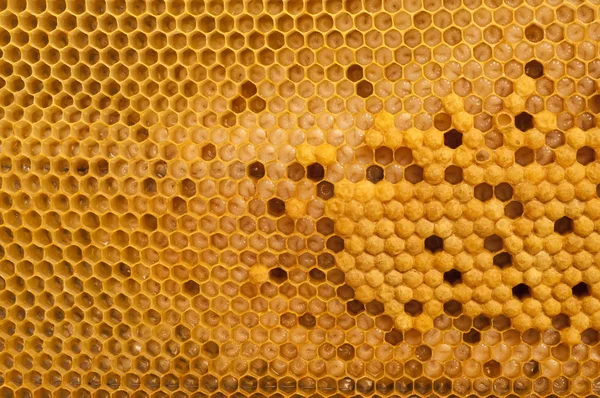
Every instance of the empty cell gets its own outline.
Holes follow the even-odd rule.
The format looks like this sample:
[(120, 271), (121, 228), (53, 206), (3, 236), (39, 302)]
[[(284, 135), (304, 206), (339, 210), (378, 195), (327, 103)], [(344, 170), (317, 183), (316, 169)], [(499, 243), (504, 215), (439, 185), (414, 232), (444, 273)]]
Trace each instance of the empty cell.
[(454, 129), (453, 129), (445, 133), (444, 134), (444, 145), (450, 148), (455, 149), (462, 145), (463, 138), (463, 134)]
[(515, 126), (520, 130), (524, 132), (525, 132), (533, 128), (533, 117), (531, 114), (524, 112), (520, 112), (515, 118)]
[(435, 253), (444, 249), (444, 243), (443, 239), (438, 236), (434, 235), (431, 236), (427, 238), (426, 237), (424, 244), (426, 249), (431, 252)]
[(565, 216), (560, 218), (554, 222), (554, 232), (563, 235), (573, 232), (574, 224), (573, 220), (569, 217)]

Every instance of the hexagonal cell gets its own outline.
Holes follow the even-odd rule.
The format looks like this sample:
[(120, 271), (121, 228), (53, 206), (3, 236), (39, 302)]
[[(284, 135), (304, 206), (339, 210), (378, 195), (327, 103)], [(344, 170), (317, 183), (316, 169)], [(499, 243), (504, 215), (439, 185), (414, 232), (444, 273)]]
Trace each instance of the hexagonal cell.
[(520, 130), (524, 132), (525, 132), (533, 128), (533, 117), (531, 114), (524, 112), (520, 112), (515, 118), (515, 126)]
[(591, 148), (587, 146), (580, 148), (577, 151), (576, 158), (578, 162), (584, 165), (586, 165), (594, 161), (595, 161), (596, 154), (594, 150)]
[(573, 232), (574, 227), (574, 223), (572, 219), (570, 217), (564, 216), (554, 222), (554, 232), (555, 232), (562, 235), (568, 234)]
[(463, 137), (463, 133), (460, 132), (454, 129), (453, 129), (445, 133), (444, 134), (444, 145), (450, 148), (455, 149), (462, 145)]
[(492, 186), (486, 183), (482, 183), (475, 186), (474, 190), (474, 194), (475, 198), (483, 202), (490, 200), (493, 196), (494, 194), (494, 190)]

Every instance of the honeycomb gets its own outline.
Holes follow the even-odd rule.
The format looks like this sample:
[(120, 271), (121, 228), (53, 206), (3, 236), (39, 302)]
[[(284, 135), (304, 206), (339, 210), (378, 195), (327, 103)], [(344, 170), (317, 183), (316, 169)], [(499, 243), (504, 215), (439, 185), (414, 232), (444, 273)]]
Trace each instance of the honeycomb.
[(599, 0), (50, 0), (0, 0), (0, 397), (179, 397), (327, 397), (358, 396), (467, 397), (598, 397), (600, 393), (600, 175)]

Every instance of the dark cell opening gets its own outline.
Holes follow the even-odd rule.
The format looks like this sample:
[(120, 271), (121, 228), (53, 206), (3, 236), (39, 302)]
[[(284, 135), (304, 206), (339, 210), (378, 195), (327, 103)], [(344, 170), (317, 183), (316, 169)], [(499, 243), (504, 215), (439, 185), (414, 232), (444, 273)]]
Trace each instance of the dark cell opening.
[(335, 266), (335, 259), (333, 255), (329, 253), (322, 253), (318, 255), (318, 263), (319, 267), (326, 269), (331, 268), (334, 264)]
[(369, 302), (366, 306), (367, 313), (370, 315), (376, 316), (382, 314), (384, 310), (384, 307), (382, 303), (376, 300), (372, 300), (374, 301)]
[(537, 375), (539, 371), (539, 364), (538, 362), (534, 360), (530, 360), (523, 365), (523, 371), (525, 375), (526, 376), (531, 378)]
[(390, 332), (386, 333), (385, 337), (385, 341), (390, 344), (395, 346), (399, 344), (403, 341), (403, 337), (402, 332), (396, 329), (392, 329)]
[(589, 286), (584, 282), (581, 282), (572, 287), (572, 292), (575, 297), (581, 298), (589, 296), (590, 294)]
[(415, 356), (421, 361), (426, 361), (430, 360), (432, 355), (432, 351), (430, 347), (426, 345), (421, 345), (415, 349)]
[(506, 216), (512, 219), (515, 219), (523, 215), (524, 209), (524, 208), (521, 202), (517, 201), (512, 201), (506, 205), (504, 209), (504, 212)]
[(563, 313), (560, 313), (552, 318), (552, 325), (554, 329), (558, 330), (562, 330), (570, 326), (570, 317)]
[(525, 112), (522, 112), (515, 117), (515, 126), (520, 130), (524, 132), (529, 130), (534, 127), (533, 126), (533, 116)]
[(316, 225), (317, 229), (318, 232), (326, 236), (331, 235), (334, 231), (334, 221), (329, 218), (325, 217), (318, 220)]
[(360, 81), (363, 77), (364, 71), (363, 73), (363, 68), (359, 65), (352, 65), (347, 69), (346, 74), (347, 78), (352, 82), (356, 82)]
[(287, 177), (293, 181), (298, 181), (305, 177), (305, 170), (303, 166), (301, 164), (297, 163), (291, 163), (287, 168)]
[(371, 82), (364, 80), (360, 82), (359, 82), (357, 86), (357, 93), (360, 97), (365, 98), (366, 98), (370, 97), (373, 93), (373, 86)]
[(565, 216), (555, 221), (554, 226), (554, 232), (564, 235), (573, 232), (574, 224), (573, 220), (570, 218)]
[(423, 181), (423, 168), (417, 165), (412, 165), (408, 167), (407, 167), (405, 171), (405, 179), (410, 182), (414, 184), (416, 184), (422, 181)]
[(449, 283), (449, 284), (453, 286), (457, 284), (462, 282), (462, 273), (456, 269), (452, 269), (444, 273), (443, 280)]
[(451, 300), (443, 304), (444, 311), (447, 315), (455, 317), (460, 315), (462, 312), (462, 304), (459, 302), (455, 300)]
[(585, 330), (582, 334), (581, 339), (582, 337), (582, 342), (587, 345), (596, 345), (600, 340), (600, 332), (597, 331), (593, 329), (590, 328)]
[(489, 251), (492, 252), (497, 252), (501, 250), (502, 250), (503, 245), (503, 241), (501, 237), (495, 234), (485, 238), (484, 243), (484, 248)]
[(317, 163), (313, 163), (307, 167), (307, 177), (312, 180), (315, 181), (319, 181), (323, 179), (325, 173), (324, 168), (321, 164)]
[(412, 300), (404, 304), (404, 309), (406, 313), (412, 316), (417, 316), (422, 314), (423, 308), (421, 303), (415, 300)]
[(352, 315), (357, 315), (365, 310), (365, 307), (363, 303), (362, 303), (358, 300), (352, 300), (347, 303), (347, 311)]
[(459, 184), (463, 179), (463, 169), (457, 166), (453, 165), (451, 165), (445, 169), (445, 181), (451, 184)]
[(309, 313), (306, 313), (299, 317), (299, 324), (304, 327), (308, 329), (313, 329), (316, 324), (316, 320), (315, 316)]
[(514, 297), (520, 300), (531, 297), (531, 292), (530, 287), (523, 283), (520, 283), (512, 288), (512, 293)]
[(481, 339), (481, 332), (475, 329), (472, 329), (468, 332), (463, 334), (463, 341), (468, 344), (474, 344), (479, 343)]
[(497, 266), (502, 269), (511, 265), (512, 265), (512, 256), (511, 254), (506, 252), (501, 252), (503, 253), (496, 254), (493, 259), (493, 264)]
[(486, 183), (482, 183), (475, 186), (474, 190), (474, 194), (475, 198), (481, 201), (486, 201), (490, 200), (493, 196), (494, 191), (492, 186)]
[(435, 235), (433, 235), (425, 239), (425, 248), (429, 251), (433, 253), (443, 250), (443, 240), (442, 238)]
[(535, 155), (534, 151), (532, 149), (525, 147), (523, 147), (518, 149), (515, 153), (515, 162), (520, 165), (522, 166), (526, 166), (530, 164), (534, 161)]
[(366, 172), (366, 176), (367, 180), (375, 184), (383, 180), (384, 176), (384, 171), (382, 167), (376, 165), (372, 165), (367, 168)]
[(309, 277), (311, 281), (319, 283), (325, 281), (326, 277), (326, 274), (318, 268), (314, 268), (309, 271)]
[(494, 360), (489, 360), (491, 361), (486, 362), (483, 367), (484, 373), (486, 376), (491, 377), (498, 377), (501, 371), (501, 367), (499, 363), (498, 362)]
[(511, 199), (513, 195), (513, 189), (511, 185), (507, 183), (501, 183), (494, 188), (494, 192), (497, 199), (501, 201), (507, 201)]
[(285, 212), (285, 202), (282, 200), (278, 198), (271, 198), (267, 203), (268, 212), (270, 215), (278, 217), (283, 215)]
[(265, 169), (264, 165), (260, 162), (254, 162), (248, 166), (248, 173), (250, 177), (257, 179), (259, 179), (265, 176)]
[(317, 196), (322, 199), (325, 200), (331, 199), (334, 195), (334, 185), (331, 183), (327, 181), (322, 181), (318, 183), (317, 188)]
[(452, 129), (444, 134), (444, 145), (450, 148), (455, 149), (462, 145), (463, 138), (463, 134), (460, 132), (454, 129)]
[(283, 282), (287, 281), (288, 275), (286, 271), (284, 269), (280, 268), (274, 268), (269, 271), (269, 279), (273, 282), (279, 284), (283, 283)]
[(533, 60), (526, 63), (525, 68), (525, 74), (530, 77), (536, 79), (542, 76), (544, 72), (544, 70), (543, 66), (539, 61)]
[(341, 237), (337, 236), (332, 236), (334, 237), (329, 238), (326, 245), (328, 249), (336, 253), (341, 252), (344, 248), (344, 241)]
[(576, 158), (578, 162), (584, 165), (586, 165), (594, 161), (595, 159), (595, 152), (591, 147), (585, 146), (586, 147), (579, 148), (577, 152)]
[(482, 331), (486, 329), (491, 325), (491, 321), (490, 318), (489, 318), (484, 315), (480, 315), (476, 317), (475, 317), (473, 321), (473, 326), (478, 330)]

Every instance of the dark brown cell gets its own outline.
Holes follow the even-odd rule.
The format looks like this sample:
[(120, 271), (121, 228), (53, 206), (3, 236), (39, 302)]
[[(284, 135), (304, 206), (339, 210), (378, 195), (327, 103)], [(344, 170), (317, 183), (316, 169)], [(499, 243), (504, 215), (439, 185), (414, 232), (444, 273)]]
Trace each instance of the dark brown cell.
[(307, 167), (307, 177), (312, 180), (315, 181), (319, 181), (323, 179), (325, 173), (324, 168), (321, 164), (317, 163), (313, 163)]
[(309, 313), (306, 313), (299, 317), (299, 321), (298, 321), (300, 325), (308, 329), (313, 329), (316, 324), (316, 320), (315, 316)]
[(523, 283), (520, 283), (512, 288), (512, 293), (514, 297), (520, 300), (524, 300), (526, 298), (531, 297), (531, 291), (530, 287)]
[(588, 285), (584, 282), (581, 282), (572, 287), (572, 295), (578, 298), (582, 298), (586, 297), (590, 295), (590, 290)]
[(526, 147), (523, 147), (518, 149), (515, 153), (515, 162), (518, 164), (522, 166), (526, 166), (530, 164), (534, 161), (535, 156), (535, 152), (531, 149)]
[(274, 268), (269, 271), (269, 279), (274, 283), (279, 284), (283, 283), (288, 280), (288, 276), (287, 271), (281, 268)]
[(325, 217), (320, 219), (317, 222), (317, 232), (325, 236), (331, 235), (334, 231), (334, 221), (329, 218)]
[(528, 41), (535, 43), (540, 42), (544, 37), (544, 32), (543, 28), (535, 24), (532, 24), (525, 28), (525, 36)]
[(566, 314), (560, 313), (552, 318), (552, 325), (554, 329), (558, 330), (562, 330), (570, 326), (570, 318)]
[(462, 273), (455, 269), (451, 269), (453, 270), (446, 271), (443, 276), (445, 282), (446, 282), (453, 286), (459, 283), (462, 283)]
[(349, 80), (353, 82), (357, 82), (361, 80), (362, 79), (364, 74), (363, 69), (360, 65), (352, 65), (347, 69), (346, 74), (346, 76)]
[(432, 351), (430, 347), (425, 345), (421, 345), (415, 349), (415, 354), (417, 358), (421, 361), (427, 361), (431, 359), (432, 353)]
[(375, 184), (383, 180), (384, 176), (384, 171), (382, 167), (376, 165), (372, 165), (367, 168), (366, 172), (366, 176), (367, 180)]
[(482, 183), (475, 186), (474, 190), (474, 194), (475, 198), (479, 200), (484, 202), (489, 200), (493, 197), (493, 193), (494, 191), (492, 186), (486, 183)]
[(527, 62), (525, 66), (525, 74), (530, 77), (536, 79), (544, 75), (544, 70), (543, 66), (539, 61), (533, 60), (528, 62)]
[(327, 240), (327, 244), (326, 245), (328, 249), (336, 253), (341, 252), (344, 248), (344, 241), (341, 237), (337, 236), (333, 236)]
[(493, 234), (495, 235), (488, 236), (484, 241), (484, 248), (489, 251), (492, 252), (497, 252), (503, 249), (503, 241), (501, 237), (497, 235)]
[(533, 128), (533, 117), (530, 113), (522, 112), (516, 116), (515, 119), (515, 126), (520, 130), (524, 132), (525, 132)]
[(343, 300), (349, 300), (354, 298), (354, 289), (350, 286), (345, 284), (339, 287), (338, 287), (336, 291), (339, 298)]
[(282, 216), (285, 212), (285, 202), (282, 200), (278, 198), (272, 198), (267, 202), (267, 206), (268, 212), (271, 215), (277, 217)]
[(314, 268), (309, 271), (309, 277), (313, 282), (318, 283), (324, 282), (326, 278), (326, 274), (321, 270), (317, 268)]
[(445, 169), (445, 181), (451, 184), (458, 184), (462, 182), (463, 178), (463, 169), (460, 167), (453, 165), (451, 165)]
[(445, 133), (444, 134), (444, 145), (452, 149), (455, 149), (462, 145), (463, 137), (463, 133), (460, 132), (454, 129), (453, 129)]
[(523, 365), (523, 372), (527, 377), (531, 378), (536, 377), (539, 371), (539, 364), (538, 362), (534, 360), (530, 360)]
[(421, 376), (423, 369), (422, 363), (416, 360), (412, 359), (408, 361), (407, 361), (405, 365), (405, 373), (410, 377), (415, 378)]
[(403, 341), (403, 337), (402, 332), (394, 328), (389, 332), (385, 334), (385, 341), (390, 344), (394, 346), (399, 344)]
[(447, 395), (452, 389), (452, 383), (448, 378), (444, 377), (434, 381), (433, 388), (436, 393), (442, 395)]
[(522, 216), (524, 211), (524, 208), (521, 202), (517, 201), (512, 201), (506, 205), (504, 209), (504, 212), (506, 216), (512, 219), (515, 219)]
[(348, 361), (354, 358), (355, 353), (355, 349), (354, 348), (351, 344), (345, 343), (338, 347), (337, 352), (337, 357), (345, 361)]
[(290, 180), (294, 181), (298, 181), (305, 177), (305, 169), (301, 164), (297, 163), (291, 163), (287, 168), (287, 175)]
[(253, 163), (248, 166), (248, 175), (253, 178), (258, 179), (262, 179), (265, 175), (265, 169), (264, 165), (260, 162), (259, 163), (258, 161)]
[(206, 144), (202, 149), (202, 159), (206, 161), (208, 161), (213, 160), (216, 156), (216, 149), (215, 145), (211, 144)]
[(593, 329), (590, 328), (585, 330), (582, 334), (581, 338), (583, 343), (592, 346), (592, 345), (596, 345), (600, 340), (600, 332), (597, 331)]
[(412, 316), (416, 316), (421, 315), (423, 311), (423, 307), (421, 303), (415, 300), (411, 300), (405, 304), (404, 305), (404, 309), (406, 313)]
[(564, 235), (573, 232), (574, 224), (573, 220), (570, 218), (566, 216), (565, 216), (555, 221), (554, 226), (554, 232)]
[(427, 238), (426, 237), (424, 244), (425, 244), (425, 248), (432, 253), (435, 253), (444, 249), (444, 242), (442, 238), (438, 236), (434, 235), (431, 236)]
[(365, 310), (365, 307), (363, 303), (358, 300), (352, 300), (347, 303), (347, 311), (352, 315), (357, 315)]
[(322, 199), (325, 200), (331, 199), (334, 195), (334, 185), (331, 183), (327, 181), (322, 181), (317, 184), (317, 196)]
[(420, 166), (416, 165), (412, 165), (408, 167), (407, 167), (405, 171), (405, 179), (410, 182), (414, 184), (416, 184), (424, 180), (423, 173), (423, 168)]
[(357, 86), (356, 90), (358, 95), (363, 98), (367, 98), (371, 96), (373, 93), (373, 85), (370, 81), (363, 80), (358, 83)]
[(481, 331), (485, 330), (489, 328), (491, 324), (491, 320), (487, 317), (483, 315), (479, 315), (473, 319), (473, 325), (476, 329)]
[(494, 193), (497, 199), (504, 202), (509, 200), (512, 198), (513, 194), (513, 189), (511, 185), (507, 183), (501, 183), (494, 188)]
[(459, 302), (455, 300), (451, 300), (443, 304), (444, 311), (447, 315), (455, 317), (460, 315), (462, 312), (462, 304)]
[(318, 255), (317, 259), (319, 267), (325, 269), (331, 268), (335, 263), (335, 258), (332, 254), (328, 253), (322, 253)]
[(594, 161), (595, 161), (595, 156), (596, 156), (595, 152), (591, 147), (585, 146), (586, 147), (578, 148), (576, 158), (578, 162), (584, 165), (586, 165)]
[(502, 269), (511, 265), (512, 263), (512, 256), (511, 254), (506, 252), (501, 252), (503, 253), (496, 254), (493, 259), (493, 264), (497, 266)]
[(380, 302), (376, 300), (370, 301), (372, 302), (367, 303), (366, 308), (368, 314), (374, 316), (381, 315), (384, 311), (384, 305)]
[(463, 341), (468, 344), (476, 344), (480, 342), (481, 338), (481, 334), (478, 330), (474, 329), (472, 329), (468, 332), (463, 334)]

